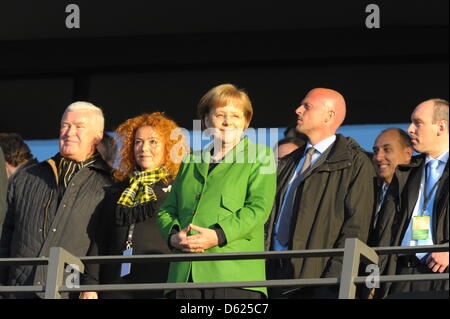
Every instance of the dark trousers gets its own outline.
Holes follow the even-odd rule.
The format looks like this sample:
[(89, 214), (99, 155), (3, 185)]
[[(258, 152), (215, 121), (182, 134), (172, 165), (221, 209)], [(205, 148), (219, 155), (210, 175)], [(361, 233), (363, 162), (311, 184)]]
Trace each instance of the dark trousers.
[[(168, 299), (262, 299), (266, 296), (257, 291), (255, 291), (237, 288), (217, 288), (215, 289), (181, 289), (174, 291), (169, 292), (167, 295)], [(191, 273), (188, 278), (188, 282), (193, 282)]]
[[(446, 296), (445, 298), (449, 297), (449, 280), (426, 280), (424, 281), (416, 281), (394, 282), (390, 288), (388, 298), (392, 299), (403, 298), (440, 298), (440, 296)], [(396, 275), (432, 274), (434, 272), (421, 262), (414, 256), (398, 256)], [(448, 267), (445, 272), (448, 273)]]
[[(337, 286), (290, 286), (285, 286), (281, 287), (269, 287), (268, 291), (269, 299), (337, 299), (339, 290)], [(271, 280), (294, 279), (294, 271), (292, 263), (289, 259), (269, 259), (267, 262), (267, 279)]]
[(170, 299), (262, 299), (263, 295), (259, 292), (236, 288), (220, 288), (216, 289), (183, 289), (175, 291), (168, 293), (167, 297)]

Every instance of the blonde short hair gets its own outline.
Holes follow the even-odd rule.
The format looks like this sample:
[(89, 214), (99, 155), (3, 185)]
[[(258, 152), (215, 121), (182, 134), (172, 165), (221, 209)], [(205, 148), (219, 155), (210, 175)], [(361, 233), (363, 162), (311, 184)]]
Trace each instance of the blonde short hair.
[(251, 102), (249, 97), (245, 91), (231, 84), (223, 84), (213, 88), (206, 93), (201, 99), (197, 107), (198, 115), (202, 121), (203, 125), (205, 119), (210, 113), (214, 108), (225, 106), (231, 103), (235, 106), (241, 108), (244, 114), (246, 121), (246, 128), (248, 128), (253, 115), (253, 110)]

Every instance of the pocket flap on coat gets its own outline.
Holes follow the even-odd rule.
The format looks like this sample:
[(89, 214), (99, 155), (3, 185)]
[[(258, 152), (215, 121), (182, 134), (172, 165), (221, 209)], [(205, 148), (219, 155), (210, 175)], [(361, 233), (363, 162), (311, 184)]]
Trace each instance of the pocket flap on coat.
[(236, 200), (230, 196), (224, 195), (221, 196), (222, 206), (225, 208), (233, 212), (234, 213), (239, 210), (242, 206)]

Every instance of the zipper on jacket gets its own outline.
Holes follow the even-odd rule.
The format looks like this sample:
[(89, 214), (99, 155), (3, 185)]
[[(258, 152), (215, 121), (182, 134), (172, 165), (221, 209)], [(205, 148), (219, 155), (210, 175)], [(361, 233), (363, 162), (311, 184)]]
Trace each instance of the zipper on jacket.
[(54, 190), (51, 190), (50, 197), (48, 202), (45, 208), (44, 223), (43, 228), (43, 232), (44, 240), (46, 239), (47, 235), (47, 225), (48, 213), (48, 209), (52, 200)]

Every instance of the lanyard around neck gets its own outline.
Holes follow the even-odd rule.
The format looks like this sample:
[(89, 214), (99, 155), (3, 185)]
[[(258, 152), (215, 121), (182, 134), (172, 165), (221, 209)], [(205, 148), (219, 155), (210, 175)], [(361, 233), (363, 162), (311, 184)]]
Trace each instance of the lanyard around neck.
[(135, 224), (131, 224), (129, 227), (128, 236), (127, 234), (126, 249), (128, 249), (132, 247), (133, 232), (134, 233)]

